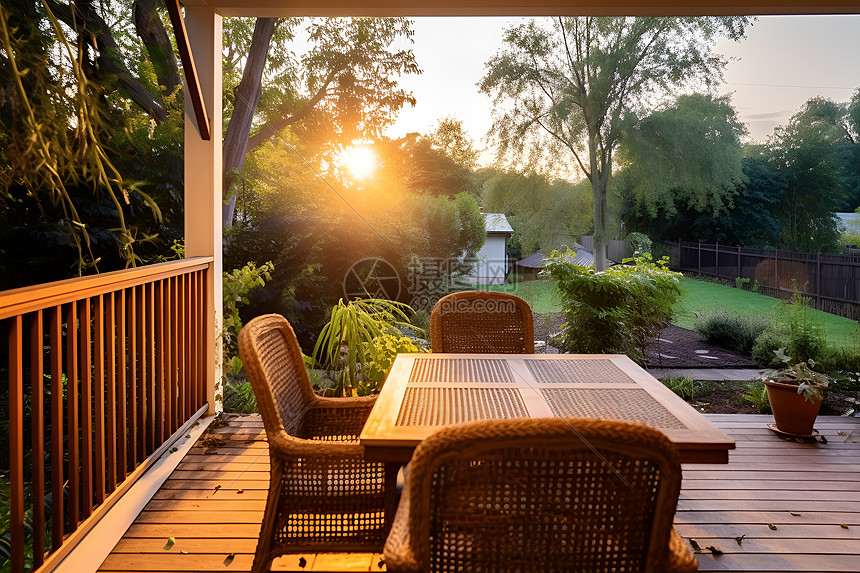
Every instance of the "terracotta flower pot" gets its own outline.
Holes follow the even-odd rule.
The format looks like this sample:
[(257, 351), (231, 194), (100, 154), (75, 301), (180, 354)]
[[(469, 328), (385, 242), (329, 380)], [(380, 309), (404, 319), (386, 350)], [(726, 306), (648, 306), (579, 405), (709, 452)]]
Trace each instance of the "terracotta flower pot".
[(789, 434), (806, 435), (812, 435), (813, 427), (821, 405), (821, 399), (813, 402), (806, 400), (802, 394), (798, 394), (798, 386), (767, 380), (765, 383), (771, 408), (773, 412), (776, 425), (778, 429)]

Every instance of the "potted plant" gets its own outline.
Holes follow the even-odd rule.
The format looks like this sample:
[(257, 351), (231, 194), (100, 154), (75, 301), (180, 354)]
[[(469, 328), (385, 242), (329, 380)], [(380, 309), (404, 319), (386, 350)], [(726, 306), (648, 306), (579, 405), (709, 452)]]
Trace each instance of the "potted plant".
[(815, 363), (811, 360), (790, 365), (791, 358), (785, 355), (785, 348), (774, 351), (777, 357), (785, 366), (777, 370), (764, 372), (761, 377), (765, 384), (776, 427), (781, 432), (802, 436), (813, 436), (813, 426), (823, 400), (824, 390), (828, 387), (830, 380), (828, 376), (813, 370)]

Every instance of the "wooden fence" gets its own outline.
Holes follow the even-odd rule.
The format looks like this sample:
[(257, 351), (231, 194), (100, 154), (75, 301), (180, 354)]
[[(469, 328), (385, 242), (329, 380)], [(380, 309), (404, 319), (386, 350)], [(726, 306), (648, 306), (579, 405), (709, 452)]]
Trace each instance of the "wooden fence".
[(785, 300), (791, 296), (795, 287), (820, 310), (856, 320), (860, 318), (860, 256), (847, 256), (765, 249), (687, 242), (669, 243), (671, 254), (671, 268), (683, 272), (691, 272), (728, 280), (747, 279), (743, 287)]
[(80, 537), (144, 471), (148, 457), (163, 451), (176, 431), (206, 411), (205, 364), (206, 277), (212, 260), (208, 256), (7, 291), (0, 294), (0, 335), (4, 339), (2, 363), (8, 382), (8, 454), (1, 464), (8, 472), (11, 505), (9, 528), (5, 533), (12, 573), (38, 568), (48, 560), (56, 562), (68, 551), (70, 536)]

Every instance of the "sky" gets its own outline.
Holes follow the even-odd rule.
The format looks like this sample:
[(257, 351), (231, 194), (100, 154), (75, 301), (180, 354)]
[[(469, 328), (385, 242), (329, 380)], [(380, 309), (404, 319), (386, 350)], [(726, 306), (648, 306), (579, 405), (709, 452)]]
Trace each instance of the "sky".
[[(747, 38), (737, 43), (726, 40), (718, 40), (716, 51), (731, 58), (725, 72), (726, 83), (719, 93), (730, 93), (741, 120), (747, 124), (752, 140), (764, 142), (776, 126), (783, 124), (811, 97), (821, 96), (844, 102), (860, 84), (860, 15), (845, 16), (779, 16), (761, 17), (747, 29)], [(492, 123), (490, 97), (479, 92), (477, 84), (485, 73), (484, 64), (501, 48), (503, 28), (521, 22), (523, 18), (416, 18), (413, 51), (423, 74), (401, 77), (400, 84), (418, 98), (416, 107), (403, 107), (396, 122), (387, 132), (388, 137), (399, 137), (411, 132), (427, 133), (433, 130), (441, 117), (450, 116), (460, 120), (482, 153), (481, 163), (492, 163), (493, 156), (484, 139)]]

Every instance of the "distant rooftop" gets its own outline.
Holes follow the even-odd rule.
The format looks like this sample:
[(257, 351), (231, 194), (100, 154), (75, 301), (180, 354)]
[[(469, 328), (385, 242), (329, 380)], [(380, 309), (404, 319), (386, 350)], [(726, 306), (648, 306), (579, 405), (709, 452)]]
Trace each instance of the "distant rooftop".
[(854, 227), (856, 231), (856, 227), (860, 222), (860, 213), (846, 212), (848, 213), (838, 212), (834, 214), (839, 218), (838, 224), (839, 230), (843, 232)]
[[(575, 257), (569, 254), (565, 254), (564, 258), (565, 262), (575, 265), (588, 267), (593, 266), (594, 260), (592, 254), (586, 251), (582, 245), (575, 243), (570, 249), (575, 253)], [(522, 259), (516, 263), (519, 267), (536, 269), (545, 267), (545, 258), (542, 252), (539, 251), (534, 254)]]
[(512, 234), (514, 231), (503, 213), (484, 213), (483, 215), (485, 219), (486, 230), (488, 234)]

